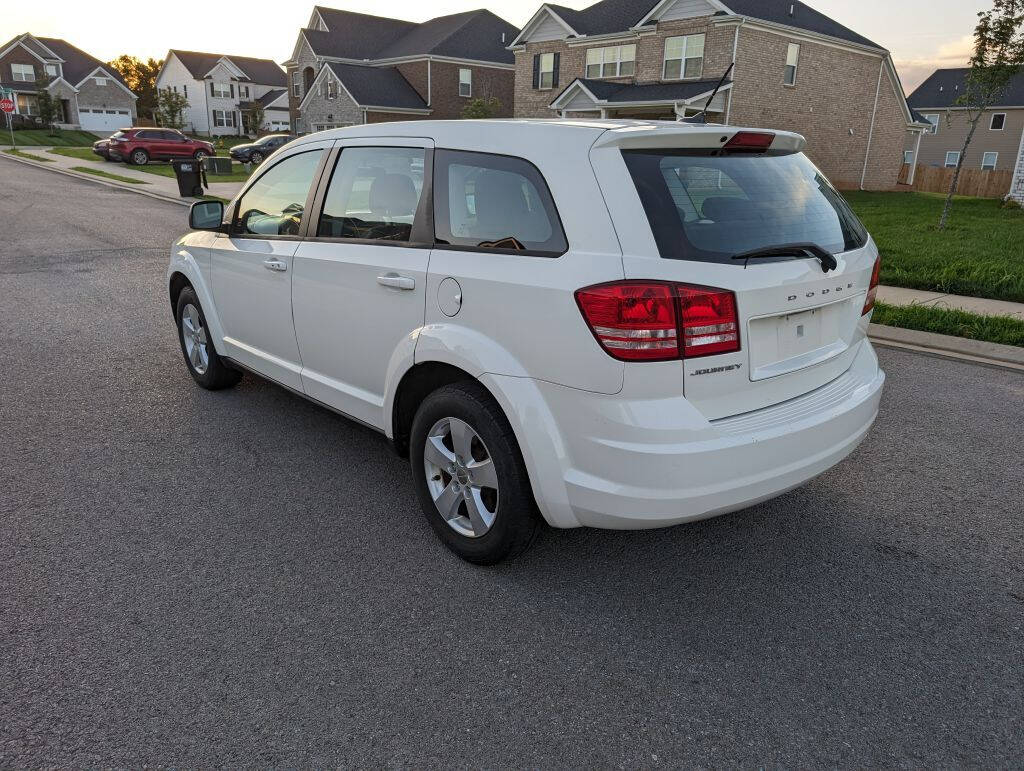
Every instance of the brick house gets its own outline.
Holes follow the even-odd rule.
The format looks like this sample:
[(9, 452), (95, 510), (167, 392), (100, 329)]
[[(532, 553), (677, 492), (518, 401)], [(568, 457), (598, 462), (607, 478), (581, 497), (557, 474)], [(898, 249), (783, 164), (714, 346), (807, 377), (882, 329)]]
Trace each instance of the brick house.
[(515, 117), (628, 117), (675, 120), (699, 114), (732, 63), (734, 67), (706, 112), (707, 121), (795, 131), (807, 137), (807, 153), (840, 188), (893, 189), (897, 184), (907, 134), (925, 130), (912, 115), (888, 50), (796, 0), (603, 0), (580, 11), (546, 3), (536, 12), (510, 47), (515, 55)]
[(512, 116), (515, 59), (508, 47), (519, 30), (487, 10), (476, 10), (432, 19), (421, 24), (315, 6), (307, 27), (300, 30), (291, 58), (285, 64), (289, 80), (289, 103), (293, 131), (303, 133), (345, 125), (424, 118), (445, 119), (460, 117), (463, 107), (475, 97), (495, 97), (502, 104), (498, 117)]
[[(929, 129), (908, 141), (905, 147), (905, 160), (912, 168), (918, 164), (928, 166), (953, 167), (957, 165), (969, 125), (964, 108), (955, 104), (964, 91), (968, 68), (938, 69), (908, 97), (909, 104), (929, 125)], [(1024, 201), (1024, 72), (1014, 78), (997, 104), (983, 113), (964, 161), (963, 168), (1015, 172), (1010, 193), (1019, 200)]]
[(15, 113), (30, 117), (39, 115), (37, 80), (45, 77), (50, 79), (46, 89), (56, 100), (59, 114), (56, 123), (63, 127), (106, 133), (132, 125), (136, 117), (136, 96), (128, 87), (119, 72), (101, 61), (61, 39), (38, 37), (25, 32), (0, 47), (0, 85), (14, 91)]
[[(188, 106), (184, 112), (184, 129), (193, 133), (214, 136), (256, 134), (262, 131), (286, 131), (289, 127), (285, 73), (275, 61), (268, 59), (170, 49), (155, 82), (159, 90), (170, 88), (188, 98)], [(247, 126), (247, 113), (254, 102), (263, 108), (262, 126)]]

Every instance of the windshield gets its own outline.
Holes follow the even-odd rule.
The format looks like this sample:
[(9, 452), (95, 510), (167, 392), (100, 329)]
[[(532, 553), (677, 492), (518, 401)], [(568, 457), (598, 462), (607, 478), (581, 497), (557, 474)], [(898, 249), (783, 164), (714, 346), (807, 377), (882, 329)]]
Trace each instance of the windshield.
[(813, 243), (834, 254), (865, 246), (867, 233), (846, 202), (805, 155), (711, 155), (705, 152), (650, 150), (626, 150), (623, 155), (651, 225), (662, 258), (738, 264), (731, 261), (737, 254), (784, 244)]

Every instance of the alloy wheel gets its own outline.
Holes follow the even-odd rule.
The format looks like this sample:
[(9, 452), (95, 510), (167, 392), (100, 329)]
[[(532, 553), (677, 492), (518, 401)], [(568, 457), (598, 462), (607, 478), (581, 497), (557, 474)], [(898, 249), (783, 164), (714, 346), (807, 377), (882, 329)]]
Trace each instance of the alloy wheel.
[(181, 326), (182, 337), (189, 362), (196, 372), (200, 375), (205, 373), (209, 365), (209, 355), (207, 334), (200, 315), (197, 308), (191, 304), (186, 304), (182, 311)]
[(459, 534), (469, 537), (481, 537), (490, 530), (496, 519), (499, 495), (497, 475), (493, 459), (482, 439), (467, 422), (451, 417), (438, 420), (428, 433), (424, 449), (424, 463), (428, 489), (438, 511), (449, 526)]

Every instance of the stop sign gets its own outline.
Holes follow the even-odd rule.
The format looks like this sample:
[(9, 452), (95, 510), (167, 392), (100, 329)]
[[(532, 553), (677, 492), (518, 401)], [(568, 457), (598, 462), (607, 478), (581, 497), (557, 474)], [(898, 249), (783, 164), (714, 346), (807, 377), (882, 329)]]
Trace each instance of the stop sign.
[(0, 101), (0, 108), (3, 112), (10, 113), (14, 111), (15, 107), (14, 102), (9, 98), (5, 98)]

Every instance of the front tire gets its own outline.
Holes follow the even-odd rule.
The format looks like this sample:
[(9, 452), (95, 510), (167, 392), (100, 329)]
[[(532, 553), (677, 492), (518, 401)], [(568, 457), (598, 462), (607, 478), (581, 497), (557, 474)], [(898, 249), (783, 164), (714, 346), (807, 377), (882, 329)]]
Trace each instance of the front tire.
[(456, 554), (474, 564), (491, 565), (517, 556), (530, 546), (538, 531), (539, 517), (522, 455), (508, 420), (485, 388), (475, 381), (444, 386), (426, 398), (414, 417), (410, 440), (410, 458), (414, 480), (421, 507), (435, 534)]
[(198, 385), (207, 390), (218, 390), (234, 386), (238, 383), (242, 376), (241, 372), (228, 366), (219, 356), (215, 350), (201, 305), (193, 288), (185, 287), (179, 295), (176, 306), (176, 318), (180, 345), (189, 372)]

